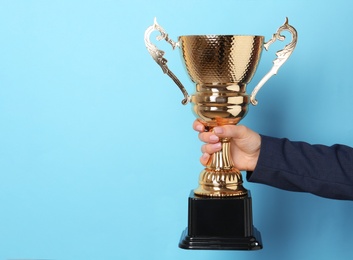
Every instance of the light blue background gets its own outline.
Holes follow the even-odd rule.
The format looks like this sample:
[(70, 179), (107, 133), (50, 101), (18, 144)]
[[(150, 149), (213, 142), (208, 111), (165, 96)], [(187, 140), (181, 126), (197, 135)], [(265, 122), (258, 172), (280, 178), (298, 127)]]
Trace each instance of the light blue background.
[[(190, 190), (196, 187), (201, 166), (199, 160), (201, 145), (191, 127), (194, 118), (190, 108), (180, 105), (182, 95), (172, 81), (165, 76), (149, 55), (143, 41), (144, 32), (156, 17), (172, 38), (185, 34), (260, 34), (269, 39), (288, 15), (290, 24), (296, 27), (299, 37), (296, 51), (275, 77), (268, 82), (258, 95), (259, 105), (252, 108), (242, 123), (264, 134), (322, 144), (342, 143), (353, 146), (352, 89), (353, 4), (348, 0), (320, 1), (297, 0), (293, 1), (219, 0), (215, 1), (195, 0), (162, 1), (74, 0), (0, 0), (0, 259), (42, 259), (73, 260), (124, 259), (183, 260), (240, 259), (244, 260), (263, 259), (350, 259), (353, 255), (352, 221), (353, 203), (320, 198), (310, 194), (293, 193), (258, 184), (244, 183), (252, 191), (253, 201), (254, 225), (262, 232), (264, 250), (252, 252), (226, 251), (191, 251), (178, 248), (179, 237), (187, 222), (187, 198)], [(194, 87), (182, 69), (178, 52), (172, 52), (169, 45), (162, 44), (158, 46), (165, 50), (169, 65), (192, 93)], [(264, 52), (257, 74), (249, 86), (249, 92), (271, 66), (275, 51), (283, 47), (284, 43), (276, 43), (268, 53)]]

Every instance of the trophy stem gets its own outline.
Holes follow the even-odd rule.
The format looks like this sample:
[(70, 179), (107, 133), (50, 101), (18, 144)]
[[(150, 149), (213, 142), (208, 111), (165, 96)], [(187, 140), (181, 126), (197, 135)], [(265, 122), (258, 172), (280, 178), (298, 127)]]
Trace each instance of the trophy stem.
[(221, 150), (211, 155), (211, 157), (207, 164), (205, 169), (200, 173), (199, 182), (199, 187), (193, 191), (195, 194), (200, 196), (217, 197), (242, 196), (247, 194), (247, 190), (242, 186), (243, 181), (242, 176), (239, 170), (234, 167), (233, 161), (231, 157), (230, 148), (230, 141), (228, 137), (221, 139), (222, 146)]

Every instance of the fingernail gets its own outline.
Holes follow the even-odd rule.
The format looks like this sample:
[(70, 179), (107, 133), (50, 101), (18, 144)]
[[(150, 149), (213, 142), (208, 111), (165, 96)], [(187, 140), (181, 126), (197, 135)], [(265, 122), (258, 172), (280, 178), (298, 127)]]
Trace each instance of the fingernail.
[(213, 129), (215, 134), (223, 134), (223, 128), (219, 127), (214, 127), (214, 129)]
[(202, 157), (203, 160), (208, 160), (209, 158), (209, 154), (207, 153), (203, 153), (201, 157)]
[(219, 137), (215, 135), (212, 135), (209, 137), (210, 141), (218, 141), (219, 139)]
[(204, 129), (203, 125), (197, 125), (196, 128), (197, 131), (202, 132)]
[(215, 143), (217, 144), (213, 144), (213, 148), (216, 149), (220, 149), (222, 146), (222, 144), (220, 143)]

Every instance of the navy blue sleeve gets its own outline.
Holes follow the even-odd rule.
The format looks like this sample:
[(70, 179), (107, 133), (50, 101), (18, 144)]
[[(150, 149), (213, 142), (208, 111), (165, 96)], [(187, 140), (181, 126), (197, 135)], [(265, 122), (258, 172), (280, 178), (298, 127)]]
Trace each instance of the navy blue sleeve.
[(343, 145), (323, 146), (325, 145), (313, 145), (303, 142), (295, 142), (284, 139), (275, 138), (262, 135), (261, 149), (257, 165), (254, 171), (246, 173), (248, 181), (270, 185), (281, 189), (293, 191), (308, 192), (320, 196), (328, 198), (347, 200), (353, 200), (353, 148)]

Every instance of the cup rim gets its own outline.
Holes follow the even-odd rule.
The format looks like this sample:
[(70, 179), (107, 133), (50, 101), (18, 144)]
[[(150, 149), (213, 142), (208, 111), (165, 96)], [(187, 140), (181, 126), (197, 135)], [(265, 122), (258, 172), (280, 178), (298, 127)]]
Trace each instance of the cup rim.
[(260, 35), (255, 35), (237, 34), (232, 35), (230, 34), (203, 34), (205, 35), (199, 34), (192, 34), (188, 35), (182, 35), (177, 38), (194, 37), (201, 37), (212, 38), (223, 37), (227, 38), (234, 37), (259, 37), (264, 38), (264, 36)]

